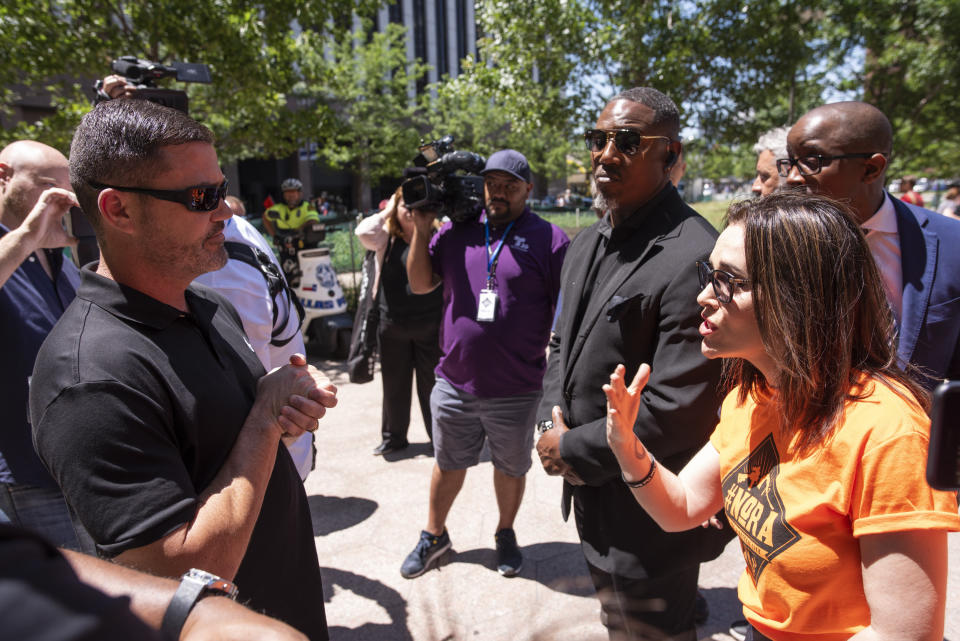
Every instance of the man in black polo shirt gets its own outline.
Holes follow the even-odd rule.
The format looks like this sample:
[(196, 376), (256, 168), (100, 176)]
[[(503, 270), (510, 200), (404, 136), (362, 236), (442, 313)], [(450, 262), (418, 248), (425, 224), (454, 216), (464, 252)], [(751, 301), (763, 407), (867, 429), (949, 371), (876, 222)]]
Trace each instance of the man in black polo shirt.
[(158, 575), (175, 576), (197, 567), (237, 583), (242, 601), (299, 629), (312, 639), (327, 639), (320, 577), (308, 505), (300, 479), (286, 448), (278, 447), (281, 436), (316, 429), (317, 419), (336, 402), (336, 388), (299, 356), (267, 375), (247, 340), (237, 313), (216, 291), (189, 284), (201, 273), (221, 268), (227, 259), (222, 230), (231, 212), (223, 200), (226, 184), (218, 164), (211, 131), (181, 113), (140, 99), (103, 102), (83, 118), (71, 146), (70, 178), (78, 199), (96, 231), (101, 250), (101, 263), (83, 270), (77, 296), (40, 350), (33, 376), (30, 398), (36, 448), (103, 556)]

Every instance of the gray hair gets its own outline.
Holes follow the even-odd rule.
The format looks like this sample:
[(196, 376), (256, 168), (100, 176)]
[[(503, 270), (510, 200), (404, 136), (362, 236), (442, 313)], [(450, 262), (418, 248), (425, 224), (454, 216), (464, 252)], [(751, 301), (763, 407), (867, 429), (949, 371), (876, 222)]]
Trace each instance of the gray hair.
[(787, 158), (787, 136), (789, 131), (789, 127), (777, 127), (766, 132), (761, 135), (758, 141), (753, 147), (754, 153), (758, 155), (766, 150), (770, 150), (776, 158)]

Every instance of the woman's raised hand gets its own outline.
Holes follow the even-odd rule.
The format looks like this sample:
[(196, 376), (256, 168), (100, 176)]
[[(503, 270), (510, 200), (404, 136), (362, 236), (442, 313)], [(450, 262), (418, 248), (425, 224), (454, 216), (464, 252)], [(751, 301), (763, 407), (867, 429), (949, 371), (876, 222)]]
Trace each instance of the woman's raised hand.
[(607, 419), (606, 423), (608, 444), (615, 453), (635, 450), (637, 439), (634, 433), (633, 428), (639, 408), (642, 390), (648, 382), (651, 370), (649, 364), (643, 363), (639, 368), (629, 387), (625, 385), (626, 370), (623, 364), (618, 365), (610, 376), (610, 383), (603, 386), (603, 390), (607, 398)]

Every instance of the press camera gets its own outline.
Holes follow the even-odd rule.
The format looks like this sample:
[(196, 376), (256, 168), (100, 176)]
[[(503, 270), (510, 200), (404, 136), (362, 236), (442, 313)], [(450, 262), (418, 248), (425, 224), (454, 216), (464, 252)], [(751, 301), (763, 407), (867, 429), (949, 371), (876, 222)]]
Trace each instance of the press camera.
[[(122, 56), (111, 63), (113, 72), (123, 77), (137, 89), (133, 97), (147, 100), (186, 112), (188, 111), (188, 100), (186, 92), (179, 90), (157, 88), (155, 84), (157, 80), (170, 77), (182, 82), (212, 83), (212, 79), (208, 65), (203, 64), (176, 62), (166, 65), (132, 56)], [(99, 80), (97, 90), (101, 88)]]
[(455, 138), (451, 135), (447, 135), (438, 140), (421, 145), (418, 154), (413, 160), (415, 167), (405, 170), (404, 175), (409, 177), (401, 186), (404, 203), (409, 208), (423, 208), (435, 210), (439, 216), (447, 216), (454, 222), (464, 222), (478, 218), (484, 204), (484, 192), (483, 179), (479, 174), (484, 168), (486, 161), (484, 157), (470, 151), (455, 151), (453, 144)]

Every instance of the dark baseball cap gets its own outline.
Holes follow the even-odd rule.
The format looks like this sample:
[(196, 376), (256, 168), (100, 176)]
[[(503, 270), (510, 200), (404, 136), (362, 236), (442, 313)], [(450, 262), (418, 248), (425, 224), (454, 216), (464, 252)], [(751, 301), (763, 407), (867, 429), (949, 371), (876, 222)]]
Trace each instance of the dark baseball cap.
[(482, 176), (493, 171), (503, 171), (527, 183), (531, 183), (531, 175), (529, 166), (527, 161), (523, 154), (515, 150), (509, 149), (505, 149), (493, 153), (488, 159), (484, 169), (480, 172)]

